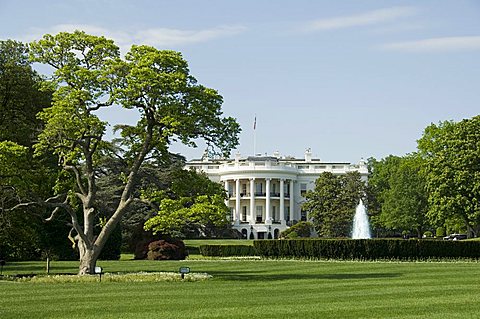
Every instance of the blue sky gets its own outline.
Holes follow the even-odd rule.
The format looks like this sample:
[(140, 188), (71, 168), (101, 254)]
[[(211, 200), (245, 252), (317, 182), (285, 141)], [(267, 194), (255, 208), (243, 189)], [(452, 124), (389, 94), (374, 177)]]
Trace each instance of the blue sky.
[[(243, 156), (254, 153), (253, 121), (256, 113), (256, 153), (271, 154), (276, 150), (282, 154), (302, 157), (305, 148), (311, 148), (314, 156), (323, 160), (357, 162), (362, 158), (374, 157), (380, 159), (390, 154), (401, 155), (414, 151), (424, 128), (431, 123), (447, 120), (459, 120), (478, 115), (480, 108), (480, 1), (447, 0), (443, 1), (309, 1), (305, 0), (279, 1), (255, 0), (231, 1), (183, 0), (177, 1), (65, 0), (35, 1), (0, 0), (0, 39), (35, 40), (44, 34), (80, 29), (90, 33), (113, 38), (124, 51), (132, 44), (149, 44), (161, 49), (180, 50), (189, 63), (191, 72), (200, 83), (218, 90), (223, 97), (225, 115), (236, 117), (243, 129), (238, 150)], [(127, 112), (107, 111), (101, 116), (114, 123), (130, 122), (133, 116)], [(192, 158), (199, 157), (204, 149), (199, 142), (199, 149), (188, 149), (175, 144), (171, 149)]]

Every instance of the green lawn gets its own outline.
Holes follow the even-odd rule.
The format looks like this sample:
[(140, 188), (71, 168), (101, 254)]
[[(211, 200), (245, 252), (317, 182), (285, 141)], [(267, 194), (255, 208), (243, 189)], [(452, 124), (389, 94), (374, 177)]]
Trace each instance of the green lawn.
[[(134, 261), (100, 261), (99, 265), (108, 272), (127, 271), (177, 271), (180, 266), (189, 266), (193, 272), (207, 272), (214, 278), (200, 282), (120, 283), (106, 282), (55, 284), (27, 283), (0, 281), (0, 318), (237, 318), (458, 318), (478, 318), (480, 298), (480, 264), (472, 262), (430, 262), (418, 263), (396, 262), (363, 262), (243, 260)], [(10, 263), (4, 270), (6, 274), (41, 272), (44, 265), (38, 262)], [(77, 264), (73, 262), (52, 262), (52, 272), (75, 272)]]

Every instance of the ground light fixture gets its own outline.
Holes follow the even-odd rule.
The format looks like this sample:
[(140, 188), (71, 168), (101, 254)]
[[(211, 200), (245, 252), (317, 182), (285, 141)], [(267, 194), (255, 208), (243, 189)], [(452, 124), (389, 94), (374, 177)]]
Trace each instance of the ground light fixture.
[(181, 278), (184, 279), (185, 274), (190, 273), (190, 268), (188, 267), (180, 267), (179, 271), (181, 275)]

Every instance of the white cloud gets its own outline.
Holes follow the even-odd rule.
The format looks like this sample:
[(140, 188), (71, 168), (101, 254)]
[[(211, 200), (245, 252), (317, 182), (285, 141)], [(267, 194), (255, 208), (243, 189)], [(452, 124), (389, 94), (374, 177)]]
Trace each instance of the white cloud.
[(151, 29), (138, 31), (134, 36), (137, 42), (154, 46), (167, 46), (180, 45), (204, 42), (217, 38), (232, 36), (243, 32), (247, 29), (242, 26), (220, 26), (214, 28), (199, 30), (184, 30), (161, 28)]
[(164, 28), (155, 28), (143, 30), (129, 31), (116, 30), (114, 31), (92, 25), (61, 24), (44, 29), (34, 28), (29, 34), (24, 36), (20, 40), (27, 42), (40, 39), (45, 34), (55, 34), (61, 32), (72, 32), (76, 30), (81, 30), (94, 35), (103, 36), (115, 40), (116, 44), (124, 50), (127, 50), (133, 44), (144, 44), (154, 46), (161, 48), (185, 45), (210, 41), (218, 38), (232, 36), (244, 32), (247, 28), (243, 26), (220, 26), (206, 29), (196, 30), (184, 30)]
[(425, 39), (412, 41), (389, 43), (381, 46), (382, 49), (387, 50), (407, 52), (440, 52), (465, 51), (480, 50), (480, 36), (458, 36), (456, 37), (442, 37)]
[(336, 17), (316, 20), (309, 23), (305, 26), (305, 31), (322, 31), (363, 26), (372, 25), (394, 21), (400, 18), (414, 15), (418, 11), (413, 7), (406, 6), (402, 7), (394, 7), (375, 10), (355, 15), (343, 16)]

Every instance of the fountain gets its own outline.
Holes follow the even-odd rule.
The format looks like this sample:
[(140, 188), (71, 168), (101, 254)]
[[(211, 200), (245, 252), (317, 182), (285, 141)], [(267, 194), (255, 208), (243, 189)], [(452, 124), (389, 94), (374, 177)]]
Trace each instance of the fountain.
[(356, 208), (356, 212), (353, 221), (352, 239), (367, 239), (371, 238), (369, 221), (365, 206), (361, 200)]

